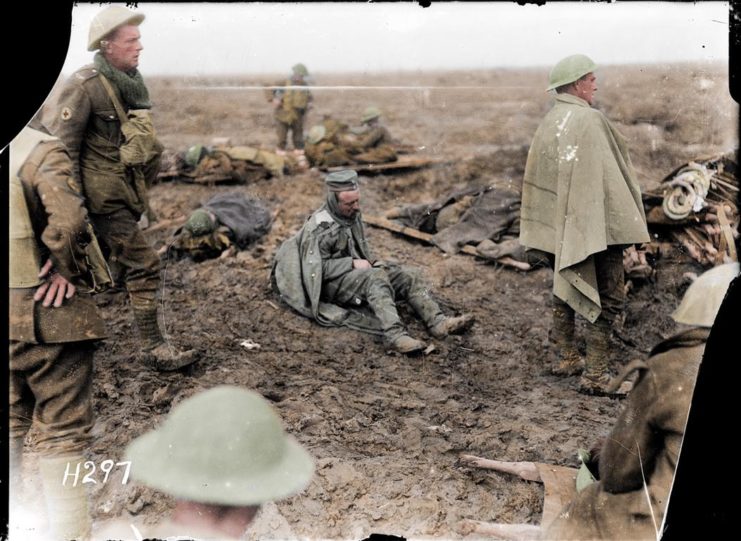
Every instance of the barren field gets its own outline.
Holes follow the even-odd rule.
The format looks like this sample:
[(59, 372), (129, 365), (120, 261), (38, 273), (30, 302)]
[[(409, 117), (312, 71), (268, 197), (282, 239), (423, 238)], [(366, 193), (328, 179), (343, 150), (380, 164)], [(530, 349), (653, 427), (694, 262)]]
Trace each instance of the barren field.
[[(610, 429), (622, 403), (617, 399), (579, 395), (576, 378), (559, 378), (549, 375), (542, 359), (550, 321), (551, 271), (516, 272), (463, 255), (446, 257), (439, 250), (372, 227), (366, 228), (375, 256), (421, 267), (448, 314), (473, 313), (477, 320), (469, 334), (436, 342), (433, 354), (411, 358), (386, 352), (378, 338), (348, 330), (323, 328), (283, 307), (268, 286), (269, 265), (280, 243), (294, 233), (325, 196), (321, 173), (311, 171), (243, 186), (209, 186), (161, 182), (151, 190), (151, 204), (162, 221), (187, 215), (217, 192), (236, 190), (258, 196), (279, 213), (270, 233), (248, 252), (197, 264), (187, 260), (166, 262), (162, 303), (165, 326), (173, 343), (202, 351), (201, 361), (183, 373), (157, 373), (144, 368), (134, 355), (139, 343), (125, 294), (103, 294), (99, 300), (111, 337), (97, 349), (95, 390), (96, 438), (91, 451), (93, 461), (120, 460), (127, 442), (158, 424), (174, 404), (204, 389), (227, 383), (255, 389), (272, 401), (290, 431), (311, 451), (317, 462), (316, 477), (305, 492), (277, 505), (298, 536), (313, 539), (361, 539), (375, 532), (415, 538), (456, 539), (459, 520), (539, 523), (542, 508), (543, 486), (462, 466), (457, 458), (462, 452), (502, 460), (530, 460), (576, 467), (578, 447), (587, 448)], [(530, 138), (551, 102), (543, 90), (548, 70), (494, 70), (475, 72), (315, 75), (317, 85), (363, 85), (360, 89), (317, 89), (306, 130), (326, 114), (355, 125), (366, 105), (380, 106), (388, 129), (401, 141), (425, 148), (420, 153), (452, 159), (451, 164), (399, 174), (361, 177), (363, 211), (377, 215), (396, 205), (430, 201), (454, 189), (474, 185), (520, 185)], [(736, 148), (737, 106), (728, 95), (726, 65), (662, 65), (645, 67), (605, 67), (598, 72), (597, 104), (627, 138), (643, 189), (651, 188), (682, 162)], [(271, 111), (259, 87), (280, 77), (184, 80), (148, 78), (159, 136), (168, 149), (183, 150), (195, 143), (209, 144), (213, 137), (229, 137), (233, 143), (273, 148), (275, 141)], [(661, 255), (655, 282), (638, 284), (630, 292), (623, 329), (625, 362), (642, 355), (677, 328), (669, 317), (684, 290), (683, 271), (703, 271), (678, 249)], [(154, 521), (172, 502), (154, 491), (112, 476), (108, 483), (93, 485), (93, 511), (96, 521), (127, 514)], [(157, 249), (169, 241), (173, 227), (149, 233)], [(414, 336), (426, 336), (422, 326), (405, 311), (402, 315)], [(250, 352), (239, 344), (249, 338), (262, 346)]]

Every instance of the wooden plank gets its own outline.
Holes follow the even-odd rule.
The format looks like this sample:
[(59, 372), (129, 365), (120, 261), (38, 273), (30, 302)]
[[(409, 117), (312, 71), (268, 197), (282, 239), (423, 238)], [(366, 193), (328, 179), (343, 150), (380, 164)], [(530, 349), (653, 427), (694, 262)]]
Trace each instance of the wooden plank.
[(426, 166), (452, 162), (453, 160), (431, 157), (416, 157), (412, 155), (401, 155), (396, 161), (377, 164), (355, 164), (340, 166), (329, 167), (320, 169), (324, 171), (331, 172), (352, 169), (359, 173), (370, 173), (393, 170), (422, 168)]
[(718, 205), (717, 210), (718, 220), (720, 225), (722, 234), (726, 244), (724, 252), (726, 248), (732, 261), (738, 261), (733, 234), (731, 230), (730, 222), (722, 205)]
[(463, 454), (460, 457), (462, 463), (469, 466), (487, 469), (516, 475), (524, 480), (542, 482), (538, 468), (534, 462), (515, 462), (492, 460), (470, 455)]
[(482, 458), (470, 455), (461, 455), (460, 460), (466, 465), (514, 474), (524, 479), (541, 482), (544, 486), (544, 496), (543, 511), (540, 525), (491, 523), (469, 520), (460, 522), (461, 533), (465, 534), (474, 532), (499, 536), (504, 539), (531, 539), (530, 535), (547, 528), (573, 499), (576, 495), (576, 478), (578, 470), (574, 468), (536, 462), (506, 462)]
[(481, 535), (492, 536), (496, 539), (510, 540), (515, 541), (528, 541), (541, 539), (541, 527), (535, 525), (523, 524), (490, 523), (468, 519), (464, 519), (458, 523), (457, 528), (459, 534), (465, 536), (475, 533)]
[[(370, 225), (382, 228), (432, 244), (432, 235), (387, 219), (382, 217), (370, 215), (363, 215), (363, 220)], [(526, 271), (532, 267), (527, 263), (516, 260), (507, 256), (495, 259), (487, 258), (478, 253), (474, 247), (469, 245), (464, 245), (460, 251), (466, 254), (471, 255), (495, 262), (502, 265)]]
[(540, 474), (544, 487), (544, 496), (543, 513), (541, 521), (541, 527), (547, 528), (555, 518), (559, 515), (562, 510), (576, 495), (576, 477), (578, 469), (541, 463), (534, 463)]

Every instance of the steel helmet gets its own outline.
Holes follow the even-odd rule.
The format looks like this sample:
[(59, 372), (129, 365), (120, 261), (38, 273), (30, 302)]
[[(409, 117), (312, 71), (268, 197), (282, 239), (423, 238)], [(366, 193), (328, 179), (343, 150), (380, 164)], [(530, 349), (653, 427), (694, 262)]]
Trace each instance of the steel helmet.
[(381, 116), (381, 111), (377, 107), (371, 106), (366, 108), (361, 119), (361, 123), (365, 123), (373, 119)]
[(90, 24), (88, 42), (88, 51), (93, 51), (99, 49), (100, 45), (100, 41), (118, 27), (126, 25), (133, 25), (137, 26), (141, 24), (145, 17), (143, 14), (134, 12), (124, 7), (115, 5), (111, 5), (101, 11), (95, 16)]
[(235, 386), (222, 385), (197, 394), (174, 407), (163, 424), (158, 428), (135, 439), (126, 449), (125, 460), (131, 461), (131, 477), (147, 485), (181, 499), (216, 505), (244, 506), (255, 505), (289, 496), (304, 489), (313, 476), (314, 462), (308, 452), (291, 436), (284, 431), (281, 420), (268, 401), (256, 392)]
[(196, 144), (188, 148), (184, 156), (184, 160), (187, 165), (191, 167), (196, 167), (200, 162), (203, 157), (208, 154), (208, 150), (204, 146), (200, 144)]
[(305, 65), (301, 63), (298, 63), (292, 67), (292, 71), (294, 75), (299, 75), (303, 77), (309, 76), (308, 75), (308, 71)]
[(558, 62), (551, 71), (549, 77), (549, 84), (546, 91), (552, 90), (576, 81), (583, 76), (597, 69), (597, 65), (587, 56), (580, 54), (576, 54), (567, 57)]
[(678, 308), (670, 315), (676, 322), (691, 325), (705, 327), (712, 327), (714, 321), (730, 283), (739, 273), (739, 262), (721, 264), (705, 272), (692, 283), (686, 292)]
[(187, 221), (183, 226), (183, 229), (187, 230), (194, 236), (204, 235), (212, 232), (215, 228), (215, 224), (210, 214), (204, 209), (200, 208), (193, 212)]
[(308, 143), (312, 144), (316, 144), (320, 142), (324, 138), (326, 134), (326, 128), (322, 125), (315, 125), (309, 130), (307, 138)]

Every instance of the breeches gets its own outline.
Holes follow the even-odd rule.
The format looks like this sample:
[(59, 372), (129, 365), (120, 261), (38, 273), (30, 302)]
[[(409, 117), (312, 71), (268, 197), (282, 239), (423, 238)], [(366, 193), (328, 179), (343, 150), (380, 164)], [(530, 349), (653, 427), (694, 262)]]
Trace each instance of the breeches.
[(121, 209), (108, 214), (102, 215), (94, 214), (90, 215), (96, 234), (111, 265), (119, 265), (123, 272), (123, 279), (129, 293), (136, 293), (154, 297), (160, 285), (160, 259), (139, 228), (137, 221), (131, 211), (125, 209)]
[(36, 446), (43, 455), (62, 455), (83, 450), (91, 439), (90, 432), (93, 425), (92, 390), (93, 362), (93, 343), (89, 341), (52, 344), (34, 344), (10, 340), (9, 355), (9, 421), (11, 438), (24, 438), (30, 429), (33, 421), (37, 423), (41, 433)]

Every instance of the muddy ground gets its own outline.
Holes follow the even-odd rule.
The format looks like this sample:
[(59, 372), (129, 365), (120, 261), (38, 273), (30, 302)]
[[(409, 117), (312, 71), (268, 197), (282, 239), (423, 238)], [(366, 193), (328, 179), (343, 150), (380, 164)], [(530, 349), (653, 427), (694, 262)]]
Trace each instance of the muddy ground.
[[(545, 371), (544, 351), (549, 323), (551, 271), (516, 272), (463, 255), (447, 257), (436, 249), (369, 226), (367, 232), (376, 256), (421, 267), (448, 314), (473, 313), (477, 322), (467, 335), (434, 342), (437, 350), (428, 356), (410, 358), (386, 352), (378, 338), (348, 330), (323, 328), (283, 307), (269, 288), (269, 262), (281, 242), (293, 234), (325, 195), (320, 173), (311, 171), (245, 186), (208, 186), (164, 182), (151, 189), (151, 204), (162, 221), (184, 216), (218, 192), (236, 190), (260, 197), (278, 214), (271, 232), (250, 250), (229, 257), (196, 264), (188, 260), (166, 261), (162, 302), (164, 323), (172, 343), (201, 350), (203, 359), (184, 373), (157, 373), (144, 368), (136, 359), (138, 340), (125, 294), (106, 294), (99, 299), (111, 336), (96, 352), (94, 461), (120, 460), (127, 442), (158, 424), (174, 404), (201, 390), (225, 383), (255, 389), (272, 401), (288, 428), (317, 458), (316, 476), (306, 491), (277, 505), (297, 534), (305, 538), (360, 539), (374, 533), (445, 539), (460, 537), (456, 525), (462, 519), (539, 523), (543, 486), (460, 465), (460, 452), (504, 460), (532, 460), (576, 467), (576, 449), (589, 446), (608, 431), (622, 405), (618, 399), (585, 396), (576, 392), (576, 378), (556, 378)], [(453, 189), (473, 185), (519, 185), (531, 136), (550, 105), (543, 70), (499, 70), (485, 72), (329, 75), (315, 74), (318, 85), (367, 85), (375, 88), (316, 91), (306, 130), (326, 113), (353, 124), (367, 105), (378, 105), (393, 136), (423, 148), (422, 153), (452, 159), (451, 164), (410, 172), (361, 178), (364, 212), (379, 214), (394, 205), (430, 201)], [(596, 102), (627, 138), (643, 189), (654, 187), (667, 173), (684, 162), (735, 147), (737, 108), (727, 93), (726, 66), (675, 65), (669, 66), (602, 68)], [(274, 79), (231, 78), (203, 80), (149, 79), (159, 135), (167, 147), (178, 150), (219, 137), (231, 137), (232, 143), (273, 147), (271, 111), (260, 88), (215, 89), (212, 85), (256, 86)], [(680, 275), (704, 270), (674, 247), (661, 253), (656, 281), (636, 284), (629, 296), (623, 332), (623, 361), (642, 355), (677, 328), (669, 316), (687, 285)], [(122, 487), (119, 475), (92, 487), (94, 516), (101, 520), (124, 513), (155, 521), (172, 504), (168, 498), (131, 482)], [(149, 234), (156, 248), (166, 244), (175, 226)], [(424, 328), (404, 310), (411, 334), (425, 336)], [(246, 338), (261, 345), (252, 352), (239, 345)]]

